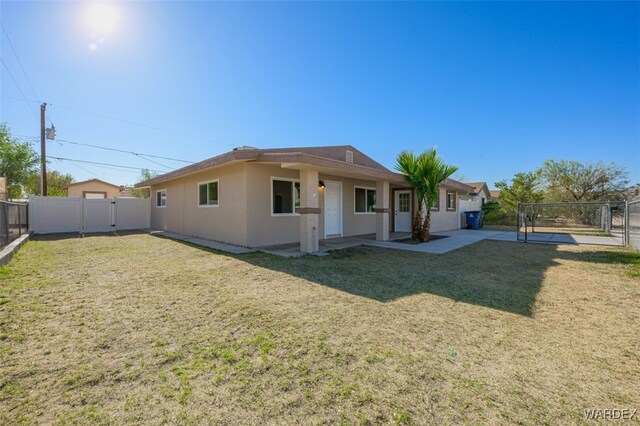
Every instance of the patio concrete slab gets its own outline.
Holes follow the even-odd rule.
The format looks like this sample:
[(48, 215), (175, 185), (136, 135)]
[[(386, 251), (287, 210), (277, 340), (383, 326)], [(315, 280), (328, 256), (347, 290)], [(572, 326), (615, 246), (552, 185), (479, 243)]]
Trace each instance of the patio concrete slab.
[(176, 233), (161, 231), (152, 231), (151, 234), (170, 238), (191, 243), (197, 245), (233, 254), (244, 254), (256, 252), (258, 250), (234, 245), (201, 238), (188, 236)]
[[(376, 234), (366, 234), (357, 236), (332, 238), (319, 240), (319, 251), (310, 255), (323, 256), (327, 255), (329, 251), (338, 250), (365, 245), (375, 241)], [(300, 243), (290, 243), (288, 244), (275, 245), (258, 247), (259, 251), (284, 257), (298, 257), (308, 254), (300, 252)], [(412, 235), (408, 233), (392, 232), (390, 235), (390, 241), (408, 238)]]
[(435, 254), (444, 254), (489, 238), (497, 236), (504, 233), (503, 231), (464, 230), (453, 230), (451, 231), (433, 233), (434, 236), (441, 236), (448, 237), (420, 244), (407, 244), (389, 241), (375, 241), (366, 243), (366, 245), (384, 248)]

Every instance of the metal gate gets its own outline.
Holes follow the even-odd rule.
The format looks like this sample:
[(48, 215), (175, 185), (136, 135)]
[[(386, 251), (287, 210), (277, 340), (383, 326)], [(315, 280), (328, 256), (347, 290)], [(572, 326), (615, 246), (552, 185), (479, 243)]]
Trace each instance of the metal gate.
[(517, 226), (517, 241), (532, 242), (626, 246), (628, 237), (627, 232), (627, 204), (623, 201), (608, 201), (604, 202), (556, 203), (522, 203), (518, 205)]

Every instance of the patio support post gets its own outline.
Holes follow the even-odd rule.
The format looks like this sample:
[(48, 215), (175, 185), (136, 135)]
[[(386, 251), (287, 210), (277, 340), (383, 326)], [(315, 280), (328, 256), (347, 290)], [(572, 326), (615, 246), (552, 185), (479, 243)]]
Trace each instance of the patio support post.
[(320, 212), (319, 203), (319, 175), (317, 170), (300, 170), (300, 207), (298, 211), (300, 215), (300, 251), (304, 253), (313, 253), (319, 251), (319, 216)]
[(383, 241), (389, 240), (389, 224), (390, 202), (390, 193), (389, 182), (379, 181), (376, 184), (376, 206), (375, 210), (376, 214), (376, 240)]

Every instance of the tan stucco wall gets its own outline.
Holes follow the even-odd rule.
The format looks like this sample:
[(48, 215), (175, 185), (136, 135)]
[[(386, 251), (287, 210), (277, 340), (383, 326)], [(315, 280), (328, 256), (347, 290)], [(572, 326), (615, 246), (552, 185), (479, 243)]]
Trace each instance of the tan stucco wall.
[(93, 181), (76, 185), (69, 186), (67, 190), (67, 195), (70, 197), (82, 197), (84, 192), (106, 192), (106, 199), (120, 197), (120, 191), (118, 187), (111, 186), (101, 182), (97, 182)]
[[(271, 215), (271, 178), (299, 179), (299, 174), (297, 170), (284, 169), (277, 165), (256, 164), (248, 164), (247, 173), (249, 184), (247, 188), (248, 199), (247, 224), (248, 246), (260, 246), (298, 242), (300, 233), (299, 215)], [(374, 181), (356, 180), (342, 177), (320, 174), (318, 180), (330, 180), (342, 182), (343, 228), (343, 235), (348, 236), (375, 233), (376, 229), (376, 220), (375, 213), (354, 215), (354, 186), (369, 187), (375, 189), (376, 185)], [(324, 191), (319, 189), (319, 206), (322, 212), (319, 216), (319, 239), (324, 238)]]
[[(270, 245), (299, 242), (300, 230), (300, 215), (272, 215), (271, 196), (271, 178), (299, 179), (299, 170), (285, 169), (277, 165), (254, 163), (243, 163), (202, 172), (152, 187), (151, 196), (151, 228), (241, 245), (256, 247)], [(354, 186), (362, 186), (376, 189), (375, 181), (357, 180), (327, 175), (320, 175), (319, 179), (341, 181), (343, 189), (343, 236), (376, 233), (376, 214), (354, 214), (355, 197)], [(197, 206), (198, 183), (218, 179), (220, 203), (218, 207), (201, 207)], [(167, 205), (163, 208), (156, 207), (156, 191), (167, 189)], [(324, 214), (320, 213), (319, 237), (324, 239)], [(324, 213), (324, 202), (323, 191), (319, 190), (319, 206)]]
[(285, 169), (275, 165), (261, 164), (247, 164), (247, 203), (248, 207), (247, 216), (248, 246), (260, 246), (295, 242), (299, 241), (300, 229), (299, 215), (271, 215), (271, 177), (278, 178), (299, 179), (299, 172), (295, 170)]
[[(153, 229), (164, 230), (224, 242), (240, 245), (247, 245), (246, 165), (244, 163), (205, 171), (152, 187), (150, 200), (151, 204), (151, 225)], [(215, 207), (209, 206), (204, 207), (198, 206), (198, 183), (209, 181), (219, 179), (219, 205)], [(167, 189), (167, 206), (162, 208), (156, 207), (156, 191)]]
[[(460, 193), (456, 193), (456, 211), (451, 211), (446, 209), (446, 196), (447, 188), (440, 188), (440, 201), (438, 210), (431, 210), (431, 222), (430, 231), (435, 232), (459, 229), (460, 225), (459, 219), (460, 215)], [(415, 217), (417, 206), (417, 199), (414, 193), (412, 209)], [(392, 193), (392, 203), (395, 203), (395, 197)], [(394, 230), (392, 226), (392, 231)]]
[[(355, 213), (355, 186), (376, 189), (376, 181), (358, 180), (328, 175), (320, 175), (320, 180), (342, 181), (343, 219), (343, 236), (349, 236), (376, 233), (376, 213)], [(324, 214), (320, 214), (320, 237), (324, 239)], [(324, 208), (324, 191), (320, 190), (320, 206)]]

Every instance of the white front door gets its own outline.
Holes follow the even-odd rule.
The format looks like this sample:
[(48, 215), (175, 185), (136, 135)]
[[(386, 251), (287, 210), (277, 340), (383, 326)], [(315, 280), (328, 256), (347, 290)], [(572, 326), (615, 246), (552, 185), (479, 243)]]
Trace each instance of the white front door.
[(412, 225), (411, 192), (410, 190), (403, 190), (401, 191), (395, 191), (395, 213), (394, 228), (395, 232), (411, 232)]
[(342, 236), (342, 182), (330, 181), (325, 180), (324, 197), (324, 237)]

